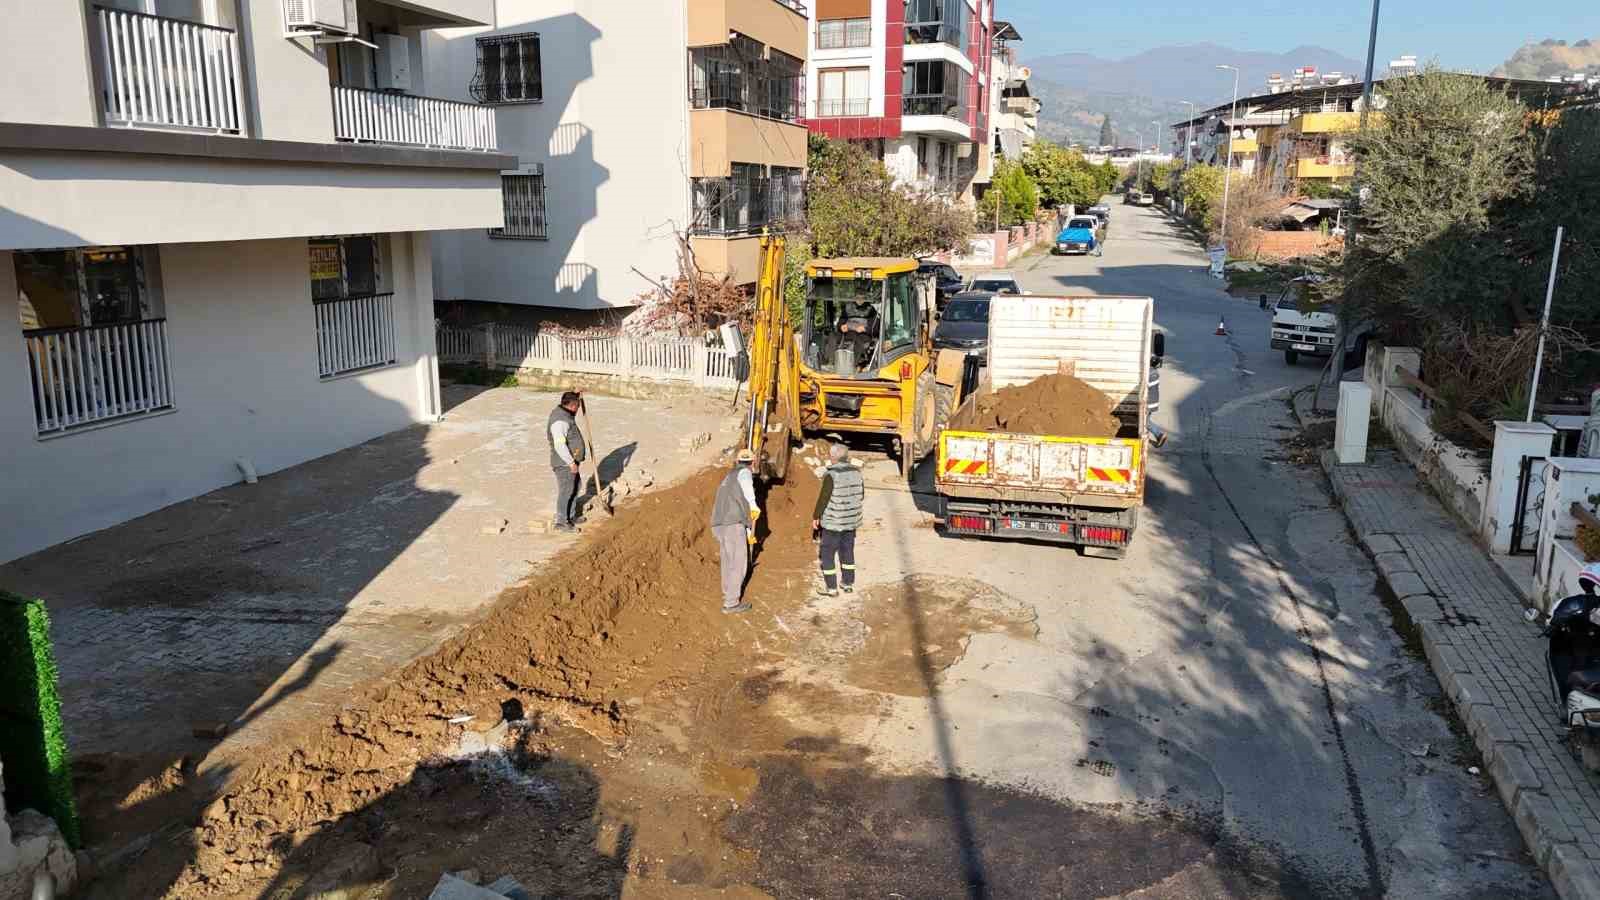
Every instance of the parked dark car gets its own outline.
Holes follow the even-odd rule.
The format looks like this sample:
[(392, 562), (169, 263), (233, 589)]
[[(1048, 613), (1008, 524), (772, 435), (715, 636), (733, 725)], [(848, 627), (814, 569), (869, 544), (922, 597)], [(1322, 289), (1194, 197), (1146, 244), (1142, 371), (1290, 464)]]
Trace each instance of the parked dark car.
[(919, 274), (931, 274), (935, 277), (936, 289), (936, 306), (941, 309), (954, 294), (960, 292), (963, 286), (963, 279), (951, 265), (933, 260), (919, 260), (918, 268)]
[(951, 349), (978, 355), (986, 363), (989, 325), (989, 301), (992, 294), (984, 292), (964, 292), (953, 296), (941, 314), (938, 326), (933, 336), (933, 344), (936, 349)]

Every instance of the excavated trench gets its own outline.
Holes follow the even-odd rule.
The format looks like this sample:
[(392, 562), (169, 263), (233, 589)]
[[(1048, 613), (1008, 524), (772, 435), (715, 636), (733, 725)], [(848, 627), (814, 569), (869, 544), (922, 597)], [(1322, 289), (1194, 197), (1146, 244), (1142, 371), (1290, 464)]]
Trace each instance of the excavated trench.
[[(726, 470), (716, 467), (648, 497), (600, 526), (596, 534), (502, 597), (487, 618), (349, 705), (333, 721), (311, 728), (236, 778), (204, 810), (190, 843), (192, 858), (173, 882), (171, 893), (180, 896), (228, 895), (247, 891), (276, 876), (295, 847), (348, 814), (369, 808), (448, 757), (467, 730), (490, 727), (511, 707), (582, 730), (603, 746), (615, 747), (629, 738), (629, 700), (640, 687), (690, 675), (706, 644), (718, 642), (739, 621), (719, 613), (717, 549), (707, 527), (711, 499)], [(810, 472), (796, 464), (787, 483), (774, 487), (765, 499), (754, 573), (747, 595), (760, 604), (762, 593), (788, 588), (814, 558), (808, 527), (817, 484)]]

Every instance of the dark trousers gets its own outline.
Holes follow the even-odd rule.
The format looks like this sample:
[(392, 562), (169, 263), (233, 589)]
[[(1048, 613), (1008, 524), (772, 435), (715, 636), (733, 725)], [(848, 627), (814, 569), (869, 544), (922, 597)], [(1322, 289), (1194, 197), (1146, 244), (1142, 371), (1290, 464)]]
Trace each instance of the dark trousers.
[(579, 481), (579, 475), (564, 467), (553, 470), (557, 488), (557, 494), (555, 512), (555, 525), (571, 525), (577, 513), (577, 504)]
[(845, 588), (853, 587), (855, 580), (855, 569), (854, 546), (856, 534), (855, 530), (845, 531), (833, 531), (821, 528), (819, 544), (819, 562), (826, 589), (830, 591), (838, 589), (840, 578)]

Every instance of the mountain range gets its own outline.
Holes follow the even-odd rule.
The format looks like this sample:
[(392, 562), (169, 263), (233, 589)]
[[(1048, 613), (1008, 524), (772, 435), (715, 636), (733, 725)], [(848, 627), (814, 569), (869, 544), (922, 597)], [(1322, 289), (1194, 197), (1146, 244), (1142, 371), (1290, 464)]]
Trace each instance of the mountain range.
[(1102, 117), (1109, 112), (1119, 144), (1134, 144), (1136, 128), (1144, 128), (1144, 142), (1151, 143), (1151, 119), (1165, 125), (1188, 118), (1188, 107), (1180, 101), (1192, 100), (1200, 111), (1230, 99), (1233, 85), (1231, 74), (1214, 68), (1218, 63), (1238, 66), (1240, 97), (1264, 93), (1267, 76), (1275, 72), (1287, 77), (1294, 68), (1312, 64), (1321, 73), (1338, 71), (1361, 78), (1363, 63), (1326, 48), (1305, 45), (1282, 53), (1237, 50), (1209, 43), (1157, 47), (1122, 59), (1109, 59), (1081, 52), (1040, 56), (1025, 61), (1033, 71), (1029, 89), (1041, 100), (1040, 131), (1053, 141), (1097, 144)]

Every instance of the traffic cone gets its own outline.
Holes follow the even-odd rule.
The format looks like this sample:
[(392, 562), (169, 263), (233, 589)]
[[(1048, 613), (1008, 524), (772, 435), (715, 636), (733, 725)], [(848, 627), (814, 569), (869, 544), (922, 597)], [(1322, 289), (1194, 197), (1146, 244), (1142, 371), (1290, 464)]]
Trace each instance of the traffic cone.
[(1218, 336), (1226, 336), (1228, 333), (1226, 327), (1224, 318), (1219, 318), (1219, 322), (1214, 333)]

